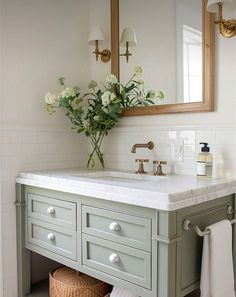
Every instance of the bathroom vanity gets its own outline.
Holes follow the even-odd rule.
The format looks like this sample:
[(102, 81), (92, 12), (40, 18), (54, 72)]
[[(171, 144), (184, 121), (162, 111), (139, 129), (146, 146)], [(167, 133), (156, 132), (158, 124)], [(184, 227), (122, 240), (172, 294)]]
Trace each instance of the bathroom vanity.
[(31, 286), (30, 266), (31, 262), (31, 251), (39, 254), (111, 284), (123, 287), (142, 297), (178, 297), (185, 296), (199, 287), (201, 260), (202, 238), (197, 235), (193, 229), (184, 230), (183, 226), (187, 220), (203, 229), (210, 224), (225, 219), (234, 219), (236, 181), (219, 179), (199, 179), (193, 176), (173, 176), (161, 177), (118, 172), (112, 171), (90, 172), (74, 170), (22, 173), (17, 177), (17, 190), (16, 207), (17, 211), (18, 261), (18, 297), (44, 297), (48, 296), (47, 290), (40, 287), (35, 288)]

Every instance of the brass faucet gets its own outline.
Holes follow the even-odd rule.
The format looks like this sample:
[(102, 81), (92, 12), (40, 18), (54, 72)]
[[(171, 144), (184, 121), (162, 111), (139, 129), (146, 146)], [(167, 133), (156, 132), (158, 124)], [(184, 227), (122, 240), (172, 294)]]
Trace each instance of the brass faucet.
[(137, 159), (134, 161), (139, 162), (139, 169), (134, 173), (139, 174), (147, 174), (147, 173), (144, 169), (144, 163), (148, 163), (149, 161), (149, 159)]
[(167, 175), (163, 173), (162, 169), (162, 165), (166, 165), (168, 163), (165, 161), (153, 161), (153, 164), (158, 165), (156, 166), (156, 170), (154, 174), (155, 175), (160, 176), (164, 176)]
[(136, 153), (136, 149), (139, 148), (149, 148), (147, 149), (152, 150), (154, 147), (154, 143), (151, 141), (146, 144), (134, 144), (131, 151), (132, 153)]

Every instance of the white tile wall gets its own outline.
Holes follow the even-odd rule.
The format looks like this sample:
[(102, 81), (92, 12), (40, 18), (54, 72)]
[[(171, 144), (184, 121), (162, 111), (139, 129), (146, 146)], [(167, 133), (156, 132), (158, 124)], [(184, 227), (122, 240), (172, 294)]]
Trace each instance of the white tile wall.
[[(149, 171), (153, 171), (152, 160), (165, 160), (169, 162), (165, 169), (166, 171), (181, 174), (195, 174), (196, 158), (197, 154), (200, 150), (199, 142), (208, 142), (214, 157), (214, 176), (231, 178), (236, 177), (236, 126), (224, 127), (179, 127), (161, 126), (160, 128), (156, 126), (150, 127), (145, 127), (119, 127), (114, 129), (105, 140), (105, 149), (106, 167), (127, 170), (136, 170), (137, 166), (135, 163), (135, 158), (149, 158), (150, 162), (146, 167)], [(136, 143), (145, 143), (151, 140), (155, 143), (155, 148), (151, 151), (144, 149), (139, 149), (135, 155), (130, 152), (132, 145)], [(175, 157), (175, 150), (182, 147), (181, 157)]]
[(16, 284), (17, 284), (16, 273), (16, 246), (15, 211), (14, 203), (15, 197), (15, 178), (18, 172), (29, 170), (54, 169), (73, 167), (84, 167), (87, 153), (87, 142), (84, 137), (71, 132), (67, 130), (56, 130), (37, 128), (27, 129), (20, 127), (16, 128), (4, 128), (0, 130), (1, 139), (0, 142), (1, 180), (2, 235), (3, 239), (3, 297), (17, 297)]

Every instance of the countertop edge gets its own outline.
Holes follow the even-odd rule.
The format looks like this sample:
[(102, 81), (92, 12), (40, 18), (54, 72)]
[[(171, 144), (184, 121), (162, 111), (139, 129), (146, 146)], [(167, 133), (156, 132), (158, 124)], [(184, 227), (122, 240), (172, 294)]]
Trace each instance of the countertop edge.
[(92, 193), (88, 191), (84, 191), (69, 185), (60, 184), (51, 182), (47, 183), (44, 181), (35, 180), (21, 177), (16, 177), (16, 183), (24, 185), (38, 187), (50, 190), (54, 190), (67, 193), (81, 195), (94, 198), (121, 203), (142, 207), (158, 210), (167, 211), (173, 211), (181, 209), (216, 199), (229, 195), (236, 193), (236, 183), (229, 182), (229, 186), (225, 189), (220, 189), (213, 192), (195, 195), (191, 195), (191, 197), (180, 200), (172, 201), (168, 201), (167, 199), (170, 195), (166, 194), (164, 195), (166, 200), (164, 201), (150, 199), (140, 198), (139, 199), (135, 198), (130, 195), (127, 200), (127, 195), (122, 195), (112, 192), (107, 191), (105, 194), (98, 191), (96, 193)]

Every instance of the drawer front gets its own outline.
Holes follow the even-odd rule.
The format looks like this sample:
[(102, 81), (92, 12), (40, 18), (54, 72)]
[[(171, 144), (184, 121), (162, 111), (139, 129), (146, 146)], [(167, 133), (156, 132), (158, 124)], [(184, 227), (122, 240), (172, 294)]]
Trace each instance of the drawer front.
[(83, 254), (83, 258), (82, 260), (84, 265), (108, 274), (151, 290), (151, 258), (150, 253), (142, 251), (105, 240), (88, 235), (83, 235), (82, 238)]
[(64, 227), (69, 229), (76, 230), (76, 204), (71, 202), (62, 201), (57, 199), (49, 198), (33, 194), (28, 193), (27, 200), (28, 198), (28, 216), (33, 218)]
[(71, 259), (76, 261), (76, 231), (69, 230), (46, 223), (33, 219), (28, 218), (28, 242), (53, 252)]
[(88, 206), (82, 206), (82, 231), (87, 234), (97, 236), (102, 238), (147, 251), (151, 251), (151, 219), (148, 219), (131, 215), (123, 214), (121, 213)]

